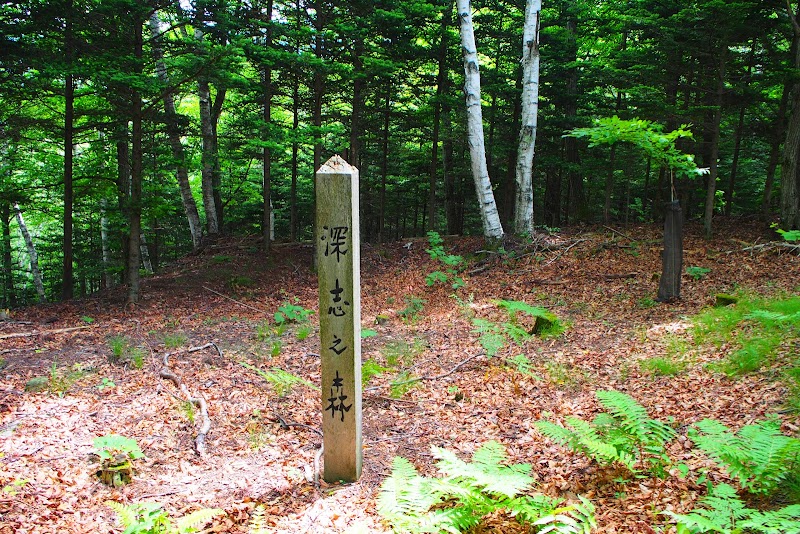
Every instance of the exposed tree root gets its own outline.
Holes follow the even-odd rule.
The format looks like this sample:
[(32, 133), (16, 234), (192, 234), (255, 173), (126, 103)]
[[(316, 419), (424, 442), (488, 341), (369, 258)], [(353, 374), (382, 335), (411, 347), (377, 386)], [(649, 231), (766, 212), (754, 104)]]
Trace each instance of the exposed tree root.
[[(169, 366), (169, 357), (181, 351), (171, 353), (166, 353), (163, 357), (163, 366), (159, 373), (159, 377), (172, 381), (181, 392), (185, 401), (190, 403), (198, 408), (200, 415), (201, 426), (195, 439), (195, 450), (201, 458), (207, 456), (206, 437), (211, 427), (211, 421), (208, 414), (208, 409), (206, 400), (201, 396), (195, 397), (191, 395), (188, 389), (180, 378), (173, 372)], [(222, 354), (218, 346), (212, 342), (201, 346), (189, 348), (184, 352), (195, 352), (213, 346), (221, 357)]]

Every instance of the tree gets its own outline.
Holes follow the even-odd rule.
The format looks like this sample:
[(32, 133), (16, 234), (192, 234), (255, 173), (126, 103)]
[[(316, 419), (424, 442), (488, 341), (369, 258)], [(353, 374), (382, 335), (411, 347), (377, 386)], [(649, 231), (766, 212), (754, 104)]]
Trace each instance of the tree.
[(486, 159), (483, 124), (479, 64), (469, 0), (458, 0), (457, 5), (463, 54), (465, 78), (464, 91), (466, 100), (467, 122), (467, 133), (470, 155), (472, 174), (478, 199), (484, 235), (487, 239), (500, 239), (504, 234), (491, 185)]
[(538, 114), (539, 70), (540, 57), (539, 48), (539, 32), (541, 5), (541, 0), (527, 0), (526, 5), (522, 52), (522, 75), (523, 81), (522, 104), (522, 125), (520, 130), (516, 169), (515, 232), (521, 235), (533, 235), (534, 200), (532, 179)]
[(596, 120), (593, 127), (574, 129), (566, 135), (581, 138), (588, 138), (590, 147), (607, 144), (612, 146), (623, 142), (632, 144), (643, 151), (648, 159), (669, 170), (671, 178), (670, 195), (665, 225), (664, 242), (665, 246), (662, 258), (662, 272), (657, 299), (663, 302), (680, 298), (680, 280), (682, 272), (682, 214), (672, 178), (677, 173), (687, 176), (707, 174), (708, 170), (697, 168), (692, 155), (683, 153), (675, 146), (678, 139), (690, 139), (692, 134), (685, 125), (664, 135), (660, 126), (641, 119), (623, 120), (614, 116)]

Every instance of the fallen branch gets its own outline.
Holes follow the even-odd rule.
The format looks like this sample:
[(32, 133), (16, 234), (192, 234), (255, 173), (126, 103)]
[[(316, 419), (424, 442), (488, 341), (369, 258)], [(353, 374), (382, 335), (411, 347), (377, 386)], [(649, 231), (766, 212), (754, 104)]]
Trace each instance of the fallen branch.
[(40, 331), (35, 331), (23, 333), (16, 333), (0, 335), (0, 339), (4, 339), (24, 337), (31, 337), (39, 335), (55, 334), (62, 333), (79, 330), (91, 328), (89, 325), (85, 326), (74, 327)]
[(296, 427), (303, 428), (307, 429), (316, 433), (322, 437), (323, 433), (318, 429), (309, 425), (293, 422), (288, 422), (276, 412), (272, 412), (276, 419), (273, 421), (279, 422), (282, 429), (288, 429), (291, 427)]
[(603, 228), (605, 228), (610, 231), (619, 235), (631, 241), (636, 241), (636, 240), (625, 234), (613, 228), (604, 225)]
[[(206, 400), (202, 397), (193, 397), (183, 382), (171, 369), (168, 362), (169, 358), (172, 353), (166, 353), (163, 358), (163, 366), (159, 373), (159, 377), (172, 381), (184, 396), (184, 400), (199, 408), (202, 423), (195, 440), (195, 448), (199, 456), (205, 457), (207, 453), (206, 443), (205, 442), (207, 433), (210, 431), (211, 421), (208, 415), (208, 409)], [(186, 352), (193, 352), (213, 345), (221, 355), (218, 347), (214, 343), (209, 343), (201, 347), (190, 348)]]
[(800, 244), (794, 244), (786, 242), (779, 242), (771, 241), (773, 242), (764, 243), (756, 245), (749, 246), (742, 249), (742, 251), (759, 252), (775, 249), (787, 249), (791, 252), (794, 252), (800, 254)]
[(440, 375), (415, 377), (411, 379), (400, 382), (392, 382), (379, 386), (374, 386), (366, 389), (363, 391), (371, 391), (380, 389), (384, 387), (395, 387), (414, 383), (422, 381), (429, 381), (438, 380), (450, 376), (456, 372), (462, 367), (474, 359), (485, 354), (486, 353), (478, 353), (464, 360), (455, 366), (449, 371)]
[(247, 304), (232, 298), (219, 292), (209, 288), (206, 286), (201, 286), (206, 290), (224, 298), (231, 301), (236, 303), (244, 307), (257, 311), (261, 313), (268, 314), (266, 310), (261, 309)]
[(556, 256), (547, 262), (545, 265), (549, 265), (556, 261), (557, 260), (565, 254), (572, 248), (578, 244), (582, 242), (586, 241), (589, 239), (582, 238), (577, 240), (566, 248)]

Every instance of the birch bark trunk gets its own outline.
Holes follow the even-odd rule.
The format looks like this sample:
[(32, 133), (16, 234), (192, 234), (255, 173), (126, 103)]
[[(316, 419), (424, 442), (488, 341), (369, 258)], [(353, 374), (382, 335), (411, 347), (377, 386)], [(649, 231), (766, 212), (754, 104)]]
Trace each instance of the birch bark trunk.
[(516, 185), (514, 229), (517, 234), (533, 235), (534, 202), (532, 176), (538, 118), (539, 74), (540, 59), (539, 46), (539, 33), (541, 0), (527, 0), (523, 33), (522, 60), (523, 83), (522, 100), (522, 114), (515, 177)]
[(479, 63), (476, 47), (469, 0), (458, 0), (457, 5), (463, 54), (465, 77), (464, 91), (466, 100), (468, 145), (469, 144), (472, 173), (475, 184), (484, 231), (484, 236), (488, 239), (501, 239), (504, 233), (495, 201), (488, 171), (485, 148), (481, 102)]
[(26, 245), (30, 259), (31, 273), (33, 277), (34, 285), (40, 302), (45, 302), (45, 294), (41, 274), (38, 263), (38, 255), (30, 233), (26, 225), (20, 208), (18, 203), (14, 203), (14, 208), (16, 215), (17, 222)]
[(163, 51), (160, 40), (161, 30), (160, 22), (156, 13), (153, 13), (149, 20), (149, 26), (152, 38), (152, 51), (155, 61), (155, 69), (159, 80), (165, 87), (163, 98), (165, 113), (165, 123), (169, 142), (172, 154), (176, 162), (176, 176), (184, 209), (188, 222), (194, 251), (201, 247), (202, 235), (202, 230), (196, 203), (191, 190), (186, 162), (185, 152), (181, 139), (181, 134), (174, 99), (170, 87), (170, 80), (163, 58)]

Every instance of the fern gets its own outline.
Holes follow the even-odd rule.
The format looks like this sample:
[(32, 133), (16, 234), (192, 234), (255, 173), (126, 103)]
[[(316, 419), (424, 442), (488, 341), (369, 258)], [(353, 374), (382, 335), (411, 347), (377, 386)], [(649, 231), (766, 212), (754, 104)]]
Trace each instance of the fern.
[(249, 524), (249, 534), (267, 534), (266, 513), (265, 507), (263, 505), (259, 505), (254, 510), (251, 516)]
[(678, 534), (688, 534), (712, 532), (731, 534), (745, 532), (758, 532), (770, 534), (800, 534), (800, 505), (792, 505), (779, 510), (763, 512), (747, 508), (730, 485), (720, 484), (711, 490), (711, 493), (701, 500), (702, 508), (696, 509), (688, 514), (677, 514), (667, 510), (661, 513), (670, 516), (677, 521), (676, 527)]
[(126, 505), (113, 501), (107, 501), (106, 504), (116, 512), (120, 521), (125, 529), (123, 534), (189, 534), (200, 531), (197, 527), (204, 525), (214, 517), (225, 513), (220, 509), (201, 509), (176, 519), (176, 526), (172, 526), (167, 512), (162, 509), (160, 503), (144, 502)]
[(591, 423), (572, 416), (566, 418), (566, 427), (547, 421), (537, 421), (536, 426), (547, 437), (578, 452), (583, 453), (603, 465), (621, 464), (634, 473), (637, 473), (637, 465), (646, 463), (648, 471), (657, 476), (665, 476), (669, 460), (664, 451), (664, 444), (675, 437), (675, 431), (665, 423), (649, 418), (645, 409), (629, 396), (620, 392), (611, 390), (596, 392), (597, 397), (608, 413), (600, 413)]
[(300, 377), (282, 369), (275, 367), (268, 371), (265, 371), (245, 362), (238, 362), (243, 366), (255, 372), (264, 379), (272, 384), (278, 397), (284, 397), (290, 393), (293, 386), (297, 384), (304, 385), (312, 389), (319, 390), (320, 388), (312, 383)]
[(768, 494), (774, 491), (780, 483), (796, 471), (800, 462), (800, 439), (785, 436), (780, 431), (780, 423), (775, 417), (752, 425), (745, 426), (736, 434), (731, 433), (728, 427), (717, 421), (708, 419), (696, 423), (696, 429), (691, 429), (689, 435), (698, 447), (723, 466), (730, 475), (737, 480), (744, 489), (755, 494)]
[(395, 532), (420, 533), (463, 532), (479, 525), (484, 517), (497, 511), (503, 511), (524, 523), (543, 527), (539, 532), (588, 533), (594, 525), (594, 506), (587, 500), (582, 499), (580, 504), (559, 507), (559, 502), (543, 495), (530, 496), (522, 494), (529, 490), (534, 480), (529, 476), (530, 466), (526, 464), (507, 465), (508, 459), (504, 448), (496, 442), (488, 442), (478, 449), (469, 463), (461, 460), (451, 451), (433, 447), (433, 454), (438, 459), (437, 468), (443, 476), (439, 478), (422, 477), (408, 461), (402, 458), (394, 458), (392, 474), (383, 482), (378, 500), (378, 511), (392, 526)]

